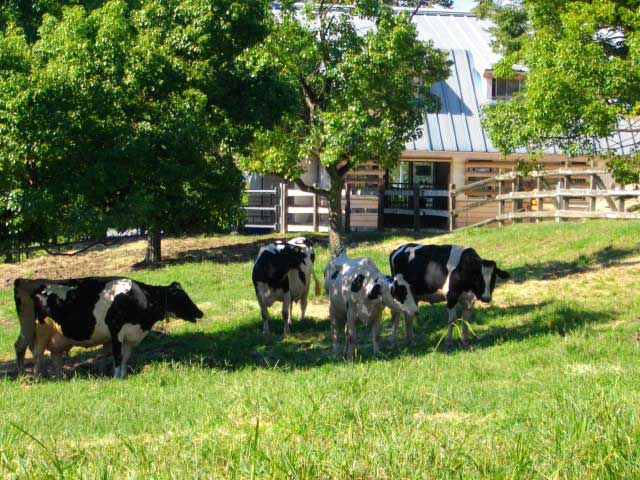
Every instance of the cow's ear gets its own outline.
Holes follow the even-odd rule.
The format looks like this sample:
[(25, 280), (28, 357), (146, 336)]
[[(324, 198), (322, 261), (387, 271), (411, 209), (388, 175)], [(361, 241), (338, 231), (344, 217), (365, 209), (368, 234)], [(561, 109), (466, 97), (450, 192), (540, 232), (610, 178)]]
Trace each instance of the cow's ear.
[(170, 288), (175, 289), (183, 290), (182, 289), (182, 287), (180, 283), (174, 281), (170, 284)]
[(496, 267), (496, 274), (499, 278), (504, 279), (508, 279), (510, 278), (510, 274), (507, 272), (500, 269)]

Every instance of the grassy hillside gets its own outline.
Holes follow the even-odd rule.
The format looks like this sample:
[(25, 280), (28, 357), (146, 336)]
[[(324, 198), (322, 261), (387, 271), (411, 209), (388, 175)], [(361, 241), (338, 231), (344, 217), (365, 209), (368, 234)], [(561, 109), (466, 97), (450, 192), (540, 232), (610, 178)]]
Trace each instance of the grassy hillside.
[[(478, 229), (423, 240), (432, 243), (457, 243), (471, 246), (512, 273), (513, 280), (497, 286), (492, 306), (476, 311), (470, 352), (439, 343), (447, 328), (444, 305), (422, 306), (416, 326), (417, 347), (393, 351), (385, 344), (382, 356), (373, 359), (367, 330), (359, 331), (359, 355), (354, 364), (331, 358), (326, 298), (314, 296), (310, 303), (310, 319), (304, 325), (297, 321), (298, 309), (294, 308), (294, 335), (285, 341), (278, 334), (264, 338), (249, 273), (260, 239), (243, 237), (194, 238), (182, 251), (176, 239), (167, 266), (154, 270), (130, 271), (132, 244), (73, 259), (39, 259), (15, 266), (0, 266), (0, 280), (52, 271), (62, 277), (76, 274), (76, 262), (100, 275), (120, 264), (121, 272), (143, 281), (160, 285), (179, 280), (206, 314), (200, 324), (170, 322), (166, 333), (153, 332), (134, 353), (132, 374), (124, 382), (97, 375), (91, 352), (75, 350), (67, 366), (67, 381), (16, 379), (13, 373), (13, 343), (18, 332), (10, 289), (0, 290), (0, 372), (8, 373), (0, 382), (0, 478), (599, 478), (640, 478), (640, 348), (636, 338), (640, 313), (640, 223), (600, 222), (520, 225), (499, 229)], [(355, 237), (350, 254), (372, 256), (383, 271), (388, 271), (388, 252), (410, 237)], [(316, 266), (319, 275), (329, 256), (321, 247)], [(390, 324), (385, 322), (384, 338), (388, 344)], [(275, 321), (272, 330), (282, 332), (282, 323)]]

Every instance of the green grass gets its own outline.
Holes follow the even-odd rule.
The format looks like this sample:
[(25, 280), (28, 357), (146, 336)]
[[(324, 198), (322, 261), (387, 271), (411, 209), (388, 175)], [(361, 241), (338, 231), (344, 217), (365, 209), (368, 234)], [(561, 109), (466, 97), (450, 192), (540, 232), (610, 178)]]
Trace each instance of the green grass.
[[(187, 263), (133, 273), (135, 279), (161, 285), (178, 279), (206, 314), (197, 325), (172, 321), (167, 334), (153, 332), (134, 352), (133, 371), (125, 382), (95, 375), (89, 361), (95, 353), (75, 349), (76, 375), (64, 381), (17, 379), (10, 376), (0, 380), (0, 478), (531, 478), (640, 478), (640, 348), (636, 339), (640, 314), (640, 223), (605, 222), (524, 224), (500, 229), (476, 229), (423, 240), (427, 242), (468, 244), (512, 273), (513, 280), (497, 287), (492, 306), (476, 310), (472, 351), (445, 347), (439, 342), (446, 330), (446, 311), (442, 305), (423, 305), (416, 325), (417, 347), (392, 350), (386, 344), (381, 356), (373, 359), (367, 330), (359, 331), (359, 355), (353, 364), (331, 357), (325, 297), (311, 298), (311, 319), (303, 324), (294, 319), (293, 336), (283, 341), (279, 334), (264, 338), (250, 278), (252, 258), (235, 258), (229, 263)], [(382, 271), (388, 271), (388, 253), (409, 236), (357, 235), (353, 239), (349, 254), (372, 256)], [(6, 369), (12, 358), (17, 329), (11, 291), (0, 290), (0, 361)], [(325, 248), (320, 250), (315, 268), (320, 273), (329, 256)], [(281, 333), (283, 324), (275, 319), (272, 329)], [(388, 342), (390, 324), (385, 322), (384, 339)]]

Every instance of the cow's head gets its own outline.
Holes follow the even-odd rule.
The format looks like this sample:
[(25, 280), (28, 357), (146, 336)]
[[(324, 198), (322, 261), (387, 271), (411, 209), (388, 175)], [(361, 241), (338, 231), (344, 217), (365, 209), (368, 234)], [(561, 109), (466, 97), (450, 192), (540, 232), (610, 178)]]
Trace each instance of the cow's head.
[(203, 317), (203, 312), (198, 309), (179, 283), (173, 281), (166, 289), (166, 309), (167, 315), (176, 317), (187, 321), (194, 322), (198, 319)]
[(495, 261), (489, 260), (482, 260), (481, 263), (480, 274), (475, 277), (473, 292), (477, 298), (486, 303), (490, 303), (492, 299), (492, 295), (496, 281), (496, 277), (503, 279), (509, 279), (509, 273), (498, 268)]
[(387, 277), (387, 280), (381, 285), (379, 290), (384, 304), (393, 310), (400, 310), (409, 315), (414, 315), (418, 312), (418, 308), (413, 297), (410, 286), (404, 279), (402, 274), (397, 274), (392, 277)]

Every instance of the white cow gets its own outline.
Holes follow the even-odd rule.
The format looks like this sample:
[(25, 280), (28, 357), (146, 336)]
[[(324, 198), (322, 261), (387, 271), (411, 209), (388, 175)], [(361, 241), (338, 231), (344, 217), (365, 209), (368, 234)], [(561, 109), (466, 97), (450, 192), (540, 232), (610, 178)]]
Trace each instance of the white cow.
[(356, 342), (356, 322), (359, 318), (365, 325), (371, 324), (371, 329), (374, 355), (379, 352), (379, 335), (381, 322), (385, 306), (395, 310), (399, 309), (412, 317), (417, 311), (417, 307), (408, 284), (400, 273), (392, 278), (382, 273), (370, 258), (349, 258), (344, 253), (328, 262), (324, 272), (325, 288), (330, 298), (330, 315), (332, 330), (333, 351), (336, 356), (339, 352), (338, 345), (338, 322), (342, 323), (346, 321), (347, 329), (346, 354), (348, 359), (353, 359)]

